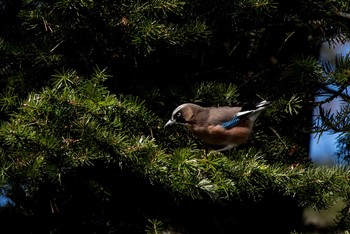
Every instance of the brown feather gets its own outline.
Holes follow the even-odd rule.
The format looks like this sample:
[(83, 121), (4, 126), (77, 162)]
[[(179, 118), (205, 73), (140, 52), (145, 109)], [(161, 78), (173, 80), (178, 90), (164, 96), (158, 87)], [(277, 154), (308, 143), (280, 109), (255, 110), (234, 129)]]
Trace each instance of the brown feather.
[(235, 126), (228, 128), (223, 127), (222, 124), (234, 118), (242, 110), (242, 107), (202, 107), (198, 105), (190, 103), (185, 103), (175, 109), (172, 114), (172, 120), (176, 120), (176, 122), (186, 125), (193, 134), (193, 135), (209, 144), (224, 146), (231, 146), (235, 147), (247, 141), (251, 134), (255, 120), (260, 113), (250, 119), (248, 118), (242, 120)]

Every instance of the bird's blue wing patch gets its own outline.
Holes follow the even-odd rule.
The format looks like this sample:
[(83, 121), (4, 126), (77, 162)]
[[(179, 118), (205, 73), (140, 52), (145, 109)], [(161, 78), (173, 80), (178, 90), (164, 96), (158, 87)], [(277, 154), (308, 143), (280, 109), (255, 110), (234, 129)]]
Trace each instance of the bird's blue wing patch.
[(235, 126), (240, 122), (240, 118), (237, 116), (234, 117), (230, 120), (226, 122), (222, 123), (221, 127), (222, 125), (222, 127), (227, 129), (231, 128)]

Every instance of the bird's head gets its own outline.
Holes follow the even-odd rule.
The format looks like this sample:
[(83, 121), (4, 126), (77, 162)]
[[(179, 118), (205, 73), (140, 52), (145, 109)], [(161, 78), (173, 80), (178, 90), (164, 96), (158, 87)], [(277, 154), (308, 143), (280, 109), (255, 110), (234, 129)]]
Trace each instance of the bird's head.
[(189, 125), (193, 123), (194, 119), (193, 120), (194, 113), (198, 111), (201, 107), (197, 105), (189, 103), (185, 103), (177, 107), (172, 113), (171, 119), (163, 126), (166, 127), (175, 124)]

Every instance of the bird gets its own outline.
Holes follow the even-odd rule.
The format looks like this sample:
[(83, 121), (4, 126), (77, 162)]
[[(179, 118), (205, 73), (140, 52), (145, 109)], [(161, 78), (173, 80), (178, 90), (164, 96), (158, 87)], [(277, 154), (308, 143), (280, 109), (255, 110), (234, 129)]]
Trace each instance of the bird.
[(200, 139), (204, 142), (211, 145), (216, 145), (220, 149), (214, 150), (220, 152), (230, 150), (246, 142), (251, 136), (254, 124), (258, 117), (265, 108), (273, 103), (270, 101), (264, 100), (258, 103), (249, 102), (239, 106), (229, 106), (205, 107), (192, 103), (184, 103), (175, 108), (170, 118), (164, 126), (164, 128), (175, 124), (184, 125), (191, 131), (194, 136)]

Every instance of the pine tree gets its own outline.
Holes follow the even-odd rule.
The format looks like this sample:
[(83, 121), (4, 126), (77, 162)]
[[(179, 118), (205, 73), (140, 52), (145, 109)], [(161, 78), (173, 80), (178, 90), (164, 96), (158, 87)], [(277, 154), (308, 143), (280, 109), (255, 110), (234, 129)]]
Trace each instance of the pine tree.
[[(103, 233), (158, 233), (169, 231), (181, 233), (230, 233), (237, 232), (302, 233), (309, 230), (301, 223), (301, 213), (304, 207), (326, 210), (341, 199), (344, 205), (334, 225), (327, 232), (342, 233), (349, 230), (350, 222), (348, 217), (350, 189), (348, 163), (329, 167), (314, 164), (309, 158), (308, 149), (310, 133), (331, 130), (344, 134), (339, 138), (339, 157), (348, 162), (349, 152), (348, 127), (349, 99), (345, 90), (349, 82), (348, 68), (349, 56), (339, 58), (333, 71), (318, 62), (318, 47), (326, 40), (332, 45), (335, 39), (348, 40), (349, 1), (321, 1), (301, 0), (295, 1), (245, 0), (204, 2), (200, 1), (160, 0), (114, 2), (105, 0), (57, 1), (1, 1), (0, 69), (1, 83), (0, 172), (1, 193), (11, 200), (2, 210), (1, 216), (11, 230), (24, 233), (65, 233), (70, 232)], [(252, 137), (243, 145), (229, 152), (221, 153), (212, 151), (213, 146), (205, 144), (192, 136), (185, 128), (163, 129), (164, 124), (175, 107), (184, 102), (192, 102), (207, 106), (235, 105), (240, 102), (262, 100), (272, 100), (273, 104), (258, 119)], [(345, 102), (340, 111), (334, 114), (324, 111), (323, 103), (341, 96)], [(320, 115), (314, 126), (311, 118), (313, 107), (320, 108)], [(330, 95), (326, 101), (316, 103), (314, 99), (317, 94)], [(334, 90), (328, 88), (331, 83), (340, 89)]]

